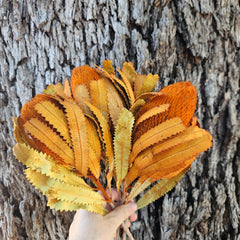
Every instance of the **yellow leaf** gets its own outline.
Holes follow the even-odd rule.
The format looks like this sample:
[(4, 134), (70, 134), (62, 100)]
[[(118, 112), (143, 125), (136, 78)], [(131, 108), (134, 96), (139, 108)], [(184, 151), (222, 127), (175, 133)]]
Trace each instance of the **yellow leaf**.
[(145, 104), (145, 100), (141, 99), (137, 99), (137, 101), (136, 99), (134, 103), (131, 107), (130, 110), (133, 114), (135, 116), (139, 109)]
[(131, 190), (131, 191), (128, 196), (127, 195), (126, 202), (127, 202), (132, 199), (133, 199), (137, 196), (145, 189), (150, 186), (152, 182), (151, 182), (150, 178), (143, 178), (145, 179), (140, 178), (134, 185)]
[(151, 92), (154, 88), (159, 78), (159, 77), (160, 76), (156, 75), (149, 74), (143, 81), (142, 85), (139, 91), (137, 96), (141, 95), (142, 94), (147, 92)]
[(37, 151), (24, 144), (18, 143), (13, 148), (16, 158), (29, 168), (33, 170), (41, 171), (41, 173), (51, 178), (60, 180), (61, 181), (74, 185), (76, 185), (82, 188), (90, 188), (88, 184), (86, 184), (84, 180), (72, 171), (69, 170), (65, 167), (61, 165), (56, 163), (53, 158), (47, 155)]
[(89, 155), (89, 146), (88, 135), (86, 118), (83, 113), (81, 109), (75, 102), (65, 101), (64, 100), (63, 105), (65, 107), (67, 119), (68, 120), (70, 135), (71, 133), (71, 138), (73, 147), (75, 163), (75, 166), (78, 171), (85, 176), (86, 176), (88, 171)]
[(35, 188), (39, 189), (42, 193), (47, 195), (50, 191), (51, 188), (53, 184), (56, 180), (49, 177), (44, 174), (40, 173), (42, 172), (36, 172), (38, 171), (34, 170), (28, 168), (24, 170), (24, 172), (27, 178), (32, 184)]
[(137, 202), (138, 209), (140, 209), (153, 202), (159, 198), (164, 195), (174, 187), (179, 181), (182, 177), (189, 169), (189, 167), (187, 167), (181, 172), (177, 175), (169, 179), (165, 179), (161, 180), (157, 183), (140, 198)]
[(125, 177), (127, 173), (128, 169), (128, 159), (130, 154), (131, 146), (131, 134), (134, 121), (134, 118), (131, 112), (124, 108), (121, 112), (115, 129), (114, 146), (115, 160), (114, 158), (115, 163), (116, 175), (116, 182), (117, 188), (119, 191), (121, 183)]
[(87, 205), (80, 204), (76, 204), (71, 202), (59, 200), (55, 198), (49, 197), (48, 196), (48, 201), (47, 206), (51, 208), (52, 209), (63, 211), (76, 211), (81, 208), (82, 209), (88, 210), (87, 209)]
[(132, 62), (124, 62), (123, 64), (122, 71), (126, 76), (131, 86), (132, 88), (135, 81), (137, 74), (135, 71), (134, 67)]
[(64, 113), (62, 109), (60, 109), (53, 103), (49, 101), (40, 101), (39, 103), (35, 105), (35, 108), (40, 115), (45, 118), (47, 122), (48, 122), (60, 133), (70, 146), (72, 145), (71, 142), (67, 121)]
[(111, 74), (115, 74), (114, 68), (112, 66), (112, 61), (110, 60), (104, 60), (103, 63), (103, 68), (107, 73)]
[(72, 202), (75, 204), (87, 204), (97, 205), (107, 203), (104, 199), (101, 195), (101, 194), (95, 191), (82, 188), (62, 182), (54, 182), (53, 186), (51, 187), (51, 191), (49, 195), (54, 198), (64, 201), (67, 201)]
[(32, 118), (24, 124), (25, 129), (33, 136), (43, 143), (49, 149), (55, 154), (61, 158), (64, 162), (70, 165), (74, 165), (74, 157), (73, 152), (72, 150), (64, 140), (55, 132), (49, 127), (36, 118)]

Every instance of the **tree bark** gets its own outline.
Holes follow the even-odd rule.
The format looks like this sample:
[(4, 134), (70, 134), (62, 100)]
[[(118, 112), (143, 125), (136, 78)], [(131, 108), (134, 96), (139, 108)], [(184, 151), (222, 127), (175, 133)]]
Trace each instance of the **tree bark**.
[(191, 169), (172, 191), (154, 203), (141, 210), (137, 221), (132, 224), (131, 230), (137, 240), (166, 239), (240, 239), (240, 97), (239, 93), (240, 75), (240, 3), (236, 0), (180, 0), (164, 1), (157, 7), (152, 0), (87, 0), (83, 1), (71, 0), (64, 1), (60, 0), (0, 0), (0, 7), (0, 168), (0, 239), (66, 239), (71, 221), (74, 213), (50, 210), (46, 205), (46, 198), (31, 186), (24, 176), (24, 167), (13, 157), (12, 148), (15, 142), (13, 136), (13, 127), (11, 116), (17, 117), (23, 104), (45, 88), (49, 84), (58, 82), (70, 77), (72, 68), (86, 64), (91, 66), (100, 65), (104, 59), (111, 59), (115, 67), (121, 67), (124, 61), (132, 61), (138, 72), (144, 74), (148, 73), (159, 74), (160, 78), (157, 89), (175, 82), (188, 80), (196, 86), (198, 93), (198, 103), (196, 113), (203, 128), (207, 129), (213, 134), (213, 146), (211, 150), (201, 155), (193, 164)]

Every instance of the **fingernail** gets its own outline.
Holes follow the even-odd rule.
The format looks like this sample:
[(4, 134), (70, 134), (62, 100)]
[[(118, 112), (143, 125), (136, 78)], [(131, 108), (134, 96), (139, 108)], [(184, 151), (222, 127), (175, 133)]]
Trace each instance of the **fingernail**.
[(137, 209), (137, 204), (133, 202), (131, 202), (130, 201), (129, 206), (131, 212), (135, 212)]

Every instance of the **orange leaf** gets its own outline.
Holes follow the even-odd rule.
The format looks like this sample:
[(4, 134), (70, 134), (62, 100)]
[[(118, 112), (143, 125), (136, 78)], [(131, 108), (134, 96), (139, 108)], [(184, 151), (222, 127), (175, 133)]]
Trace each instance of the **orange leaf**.
[(66, 101), (64, 101), (63, 104), (64, 105), (69, 126), (69, 130), (71, 135), (72, 144), (74, 153), (75, 162), (75, 166), (78, 171), (85, 176), (87, 175), (89, 158), (89, 149), (88, 151), (89, 146), (88, 135), (86, 118), (80, 107), (74, 102)]
[(36, 138), (55, 154), (61, 158), (65, 163), (72, 165), (74, 165), (74, 158), (73, 153), (71, 149), (68, 145), (59, 135), (46, 125), (39, 120), (35, 118), (32, 118), (24, 124), (25, 129), (33, 136)]
[(151, 146), (180, 132), (184, 131), (186, 127), (185, 127), (180, 118), (174, 118), (156, 126), (149, 130), (145, 133), (134, 143), (131, 154), (129, 158), (129, 165), (133, 162), (137, 155), (145, 149)]

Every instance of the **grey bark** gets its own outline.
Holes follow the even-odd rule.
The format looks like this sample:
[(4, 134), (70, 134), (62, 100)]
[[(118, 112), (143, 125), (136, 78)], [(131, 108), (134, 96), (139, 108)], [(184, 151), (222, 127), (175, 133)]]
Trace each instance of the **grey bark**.
[(11, 116), (18, 116), (22, 105), (50, 84), (69, 78), (74, 67), (86, 64), (100, 64), (105, 59), (110, 59), (116, 67), (121, 67), (124, 61), (132, 61), (139, 73), (148, 73), (159, 74), (160, 78), (157, 89), (174, 82), (187, 80), (192, 82), (198, 90), (198, 102), (196, 114), (203, 128), (209, 129), (213, 136), (213, 146), (211, 150), (201, 155), (193, 164), (191, 169), (172, 191), (159, 200), (140, 211), (138, 221), (132, 224), (132, 232), (137, 240), (147, 239), (229, 239), (240, 240), (240, 118), (240, 97), (239, 93), (240, 75), (240, 3), (236, 0), (172, 0), (167, 6), (162, 0), (162, 6), (156, 7), (153, 0), (97, 0), (87, 0), (83, 1), (71, 0), (64, 1), (58, 0), (0, 0), (0, 9), (0, 155), (0, 239), (66, 239), (73, 213), (52, 211), (46, 205), (46, 199), (26, 181), (23, 172), (24, 168), (13, 156), (12, 149), (14, 142)]

